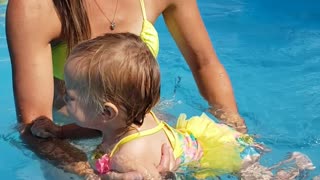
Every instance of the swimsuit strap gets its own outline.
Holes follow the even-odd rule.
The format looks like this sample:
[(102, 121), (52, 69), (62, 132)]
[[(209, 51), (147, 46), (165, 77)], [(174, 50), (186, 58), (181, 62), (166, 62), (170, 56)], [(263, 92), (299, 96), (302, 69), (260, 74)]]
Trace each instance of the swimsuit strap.
[[(150, 113), (153, 117), (156, 122), (164, 124), (164, 126), (167, 128), (163, 128), (164, 131), (166, 135), (169, 140), (170, 143), (174, 150), (175, 149), (176, 149), (175, 147), (177, 146), (177, 142), (176, 141), (178, 138), (177, 134), (175, 132), (174, 128), (173, 128), (165, 122), (158, 120), (158, 119), (155, 114), (151, 111)], [(175, 151), (174, 153), (175, 157), (177, 157), (177, 153)]]
[(115, 145), (110, 154), (110, 157), (113, 156), (113, 155), (120, 147), (121, 146), (126, 143), (138, 138), (153, 134), (154, 134), (158, 132), (162, 129), (163, 129), (164, 125), (164, 123), (160, 122), (159, 123), (156, 127), (155, 127), (151, 129), (136, 133), (130, 135), (125, 137), (122, 139)]
[(159, 123), (163, 122), (159, 120), (156, 116), (153, 111), (150, 111), (150, 113), (155, 121), (158, 123)]
[(170, 141), (170, 142), (173, 148), (174, 146), (175, 148), (175, 139), (177, 139), (177, 137), (175, 133), (174, 134), (174, 129), (169, 125), (165, 122), (159, 120), (153, 112), (151, 111), (150, 113), (155, 121), (158, 123), (160, 123), (165, 124), (163, 125), (167, 128), (164, 128), (164, 131)]
[(144, 21), (145, 20), (147, 20), (146, 12), (145, 7), (144, 0), (140, 0), (141, 9), (142, 11)]

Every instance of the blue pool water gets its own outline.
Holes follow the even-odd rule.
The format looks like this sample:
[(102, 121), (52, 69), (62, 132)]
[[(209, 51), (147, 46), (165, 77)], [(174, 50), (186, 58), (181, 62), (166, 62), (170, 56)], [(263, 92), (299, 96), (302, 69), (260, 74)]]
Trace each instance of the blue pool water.
[[(282, 159), (288, 152), (301, 151), (309, 156), (317, 168), (311, 175), (320, 175), (320, 31), (320, 1), (282, 0), (262, 0), (258, 1), (250, 0), (203, 0), (198, 1), (201, 12), (217, 54), (227, 70), (232, 81), (234, 90), (240, 113), (246, 120), (250, 133), (259, 135), (261, 141), (273, 150), (262, 158), (262, 164), (270, 165)], [(0, 5), (0, 123), (0, 179), (48, 179), (48, 173), (43, 169), (54, 168), (39, 160), (21, 143), (15, 130), (16, 120), (11, 82), (11, 70), (5, 35), (5, 5)], [(188, 112), (188, 115), (196, 115), (206, 110), (207, 105), (198, 92), (189, 70), (166, 28), (162, 18), (155, 23), (159, 33), (161, 50), (159, 55), (162, 77), (162, 110), (175, 116), (182, 112)]]

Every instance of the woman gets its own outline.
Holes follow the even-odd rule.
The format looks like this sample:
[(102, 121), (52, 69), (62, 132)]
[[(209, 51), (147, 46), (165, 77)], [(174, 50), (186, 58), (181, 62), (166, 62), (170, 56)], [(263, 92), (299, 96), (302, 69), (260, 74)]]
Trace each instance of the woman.
[[(63, 85), (63, 68), (67, 53), (78, 43), (105, 33), (130, 32), (139, 35), (149, 47), (155, 57), (158, 52), (158, 35), (152, 24), (162, 14), (169, 30), (183, 55), (189, 65), (202, 96), (206, 99), (211, 107), (211, 111), (218, 119), (244, 133), (246, 132), (246, 127), (244, 122), (238, 114), (230, 80), (224, 68), (220, 63), (215, 53), (209, 37), (202, 20), (195, 0), (186, 1), (182, 0), (82, 0), (75, 1), (69, 0), (44, 0), (40, 1), (30, 0), (10, 0), (7, 7), (6, 25), (8, 45), (12, 62), (13, 82), (17, 114), (19, 121), (25, 124), (31, 124), (35, 119), (44, 118), (52, 120), (52, 106), (63, 111), (64, 104), (62, 98), (64, 90)], [(75, 125), (69, 125), (62, 128), (47, 129), (45, 133), (49, 136), (53, 136), (66, 138), (84, 136), (97, 133), (90, 130), (81, 128)]]

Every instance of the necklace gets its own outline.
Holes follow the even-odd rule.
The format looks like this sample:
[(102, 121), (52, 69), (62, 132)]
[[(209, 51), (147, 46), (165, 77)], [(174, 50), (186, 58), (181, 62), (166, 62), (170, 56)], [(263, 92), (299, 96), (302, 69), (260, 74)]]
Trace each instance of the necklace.
[(114, 20), (115, 18), (116, 13), (118, 8), (118, 2), (119, 0), (116, 1), (116, 5), (112, 20), (109, 19), (105, 14), (101, 8), (98, 4), (96, 0), (95, 1), (95, 2), (98, 8), (105, 18), (110, 22), (110, 27), (108, 27), (112, 30), (114, 30), (116, 28), (116, 24)]

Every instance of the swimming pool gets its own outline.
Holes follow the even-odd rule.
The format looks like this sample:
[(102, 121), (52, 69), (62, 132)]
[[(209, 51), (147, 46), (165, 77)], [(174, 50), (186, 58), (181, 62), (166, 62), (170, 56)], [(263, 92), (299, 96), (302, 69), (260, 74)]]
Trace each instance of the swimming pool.
[[(262, 163), (268, 165), (275, 163), (284, 157), (287, 152), (300, 151), (306, 154), (310, 157), (317, 168), (312, 174), (320, 174), (320, 113), (320, 10), (320, 1), (314, 1), (284, 0), (280, 1), (270, 0), (232, 0), (228, 1), (220, 0), (200, 0), (199, 6), (210, 35), (220, 59), (226, 68), (232, 81), (240, 113), (246, 120), (250, 133), (257, 134), (262, 138), (260, 140), (273, 150), (262, 158)], [(33, 153), (23, 147), (14, 128), (16, 120), (11, 82), (11, 71), (5, 36), (4, 19), (5, 5), (0, 5), (0, 118), (0, 179), (56, 179), (43, 169), (53, 168), (36, 158)], [(159, 60), (162, 76), (162, 106), (163, 110), (175, 116), (182, 112), (188, 112), (188, 115), (197, 115), (207, 109), (207, 104), (200, 96), (187, 66), (166, 29), (163, 21), (160, 17), (156, 24), (160, 37), (160, 48)]]

